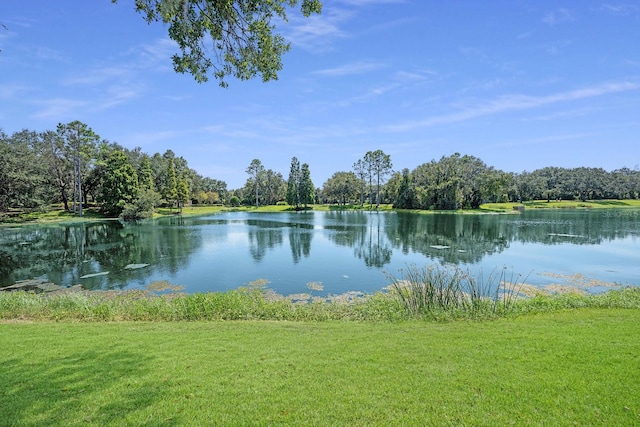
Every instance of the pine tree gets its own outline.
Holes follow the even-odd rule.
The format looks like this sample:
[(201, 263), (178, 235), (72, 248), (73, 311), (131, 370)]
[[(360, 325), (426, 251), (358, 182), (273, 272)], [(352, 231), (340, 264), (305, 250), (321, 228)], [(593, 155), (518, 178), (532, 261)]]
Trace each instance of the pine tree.
[(300, 176), (301, 176), (300, 164), (297, 158), (293, 157), (291, 161), (291, 165), (289, 177), (287, 184), (286, 200), (289, 205), (293, 206), (298, 207), (301, 201), (299, 191)]
[(165, 199), (169, 204), (171, 209), (173, 205), (176, 201), (178, 194), (177, 185), (178, 187), (177, 181), (175, 167), (173, 159), (171, 159), (169, 164), (168, 175), (167, 186), (163, 195)]
[(311, 179), (309, 167), (308, 163), (303, 163), (301, 169), (299, 185), (299, 197), (300, 203), (304, 204), (305, 209), (308, 204), (312, 204), (314, 202), (315, 194), (315, 188)]

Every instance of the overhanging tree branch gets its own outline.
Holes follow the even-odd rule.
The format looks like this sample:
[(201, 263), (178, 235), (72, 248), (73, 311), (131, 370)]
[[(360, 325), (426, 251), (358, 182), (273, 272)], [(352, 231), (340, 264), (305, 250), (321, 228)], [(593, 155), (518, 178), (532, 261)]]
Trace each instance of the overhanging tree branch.
[(322, 4), (320, 0), (135, 0), (136, 11), (142, 14), (147, 23), (162, 22), (169, 25), (168, 31), (169, 37), (177, 43), (181, 53), (172, 56), (175, 72), (191, 74), (198, 83), (207, 82), (212, 74), (222, 87), (228, 87), (226, 77), (232, 76), (242, 80), (247, 80), (259, 75), (264, 82), (278, 79), (277, 73), (282, 69), (282, 55), (288, 51), (290, 46), (281, 34), (276, 33), (276, 27), (271, 23), (274, 18), (287, 22), (286, 8), (295, 8), (299, 3), (301, 13), (307, 17), (321, 12)]

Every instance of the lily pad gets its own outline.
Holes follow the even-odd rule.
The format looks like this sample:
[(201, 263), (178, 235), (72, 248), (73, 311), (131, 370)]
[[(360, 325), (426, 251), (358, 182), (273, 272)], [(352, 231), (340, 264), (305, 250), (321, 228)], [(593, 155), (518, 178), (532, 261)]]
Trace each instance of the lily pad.
[(133, 270), (143, 268), (148, 266), (150, 265), (145, 263), (142, 263), (138, 264), (129, 264), (123, 268), (126, 270)]
[(429, 247), (440, 250), (446, 249), (449, 249), (450, 247), (451, 246), (441, 245), (432, 245)]
[(108, 270), (107, 272), (102, 272), (90, 274), (84, 275), (80, 277), (80, 279), (84, 279), (89, 278), (100, 276), (107, 275), (109, 274)]

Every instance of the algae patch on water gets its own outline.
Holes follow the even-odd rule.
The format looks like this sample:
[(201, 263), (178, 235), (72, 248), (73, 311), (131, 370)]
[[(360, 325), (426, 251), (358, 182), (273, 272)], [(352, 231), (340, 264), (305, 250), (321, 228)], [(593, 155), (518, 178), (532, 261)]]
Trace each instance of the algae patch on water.
[(324, 289), (322, 282), (314, 281), (307, 283), (306, 287), (310, 290), (315, 291), (323, 291)]
[(268, 280), (263, 278), (259, 278), (257, 279), (252, 281), (248, 283), (247, 284), (248, 287), (254, 289), (259, 289), (264, 288), (271, 282)]
[(180, 285), (171, 284), (168, 280), (161, 280), (152, 282), (145, 287), (147, 290), (156, 292), (169, 291), (180, 291), (184, 289), (184, 286)]
[(619, 284), (604, 281), (587, 277), (580, 273), (572, 274), (560, 274), (549, 272), (545, 272), (540, 274), (543, 276), (562, 280), (567, 284), (582, 288), (601, 287), (612, 288), (619, 287)]

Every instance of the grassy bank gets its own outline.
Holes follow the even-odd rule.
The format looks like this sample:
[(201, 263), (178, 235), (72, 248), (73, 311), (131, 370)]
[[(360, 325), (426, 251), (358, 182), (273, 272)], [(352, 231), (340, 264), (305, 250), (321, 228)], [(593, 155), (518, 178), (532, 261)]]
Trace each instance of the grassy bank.
[(1, 408), (0, 426), (153, 425), (360, 425), (637, 425), (640, 421), (640, 371), (637, 359), (640, 352), (640, 310), (606, 309), (580, 309), (488, 322), (423, 323), (414, 321), (393, 323), (343, 322), (157, 322), (79, 323), (57, 322), (0, 324), (0, 404)]
[(538, 200), (534, 201), (528, 201), (521, 203), (489, 203), (481, 205), (480, 211), (507, 212), (513, 212), (519, 206), (524, 206), (525, 209), (604, 209), (627, 208), (640, 208), (640, 200), (599, 200), (581, 201), (563, 200), (555, 201)]
[(487, 320), (553, 312), (578, 308), (607, 308), (640, 309), (640, 287), (628, 287), (594, 295), (570, 294), (539, 294), (531, 298), (485, 297), (460, 301), (463, 297), (438, 289), (433, 295), (433, 287), (426, 291), (417, 287), (404, 287), (399, 291), (391, 289), (388, 293), (378, 293), (361, 297), (340, 296), (327, 300), (312, 300), (303, 303), (260, 289), (241, 289), (224, 292), (155, 295), (148, 291), (106, 292), (76, 292), (56, 295), (21, 292), (0, 292), (0, 320), (59, 321), (202, 321), (235, 320), (333, 321), (393, 322), (411, 320), (445, 321), (456, 320)]
[[(545, 201), (532, 201), (521, 203), (490, 203), (484, 204), (477, 210), (466, 210), (454, 211), (461, 213), (476, 213), (489, 212), (506, 213), (516, 212), (515, 207), (522, 206), (531, 209), (583, 209), (640, 208), (640, 200), (607, 200), (582, 202), (578, 201), (553, 201), (549, 202)], [(88, 221), (106, 219), (113, 219), (103, 216), (97, 208), (86, 208), (82, 218), (57, 206), (52, 206), (45, 210), (39, 211), (24, 211), (16, 210), (0, 213), (0, 225), (11, 225), (31, 223), (72, 222)], [(233, 207), (218, 205), (213, 206), (202, 205), (184, 207), (181, 216), (198, 216), (233, 211), (266, 212), (284, 212), (295, 211), (290, 205), (278, 205), (254, 207), (249, 206)], [(337, 205), (313, 205), (308, 207), (308, 210), (320, 211), (341, 210), (371, 210), (368, 204), (362, 208), (358, 205), (341, 206)], [(179, 210), (166, 208), (157, 208), (153, 218), (176, 215)], [(394, 210), (391, 204), (382, 204), (377, 210), (384, 211)], [(436, 211), (410, 210), (400, 210), (405, 212), (424, 213), (432, 213)], [(376, 210), (375, 205), (372, 209)]]

